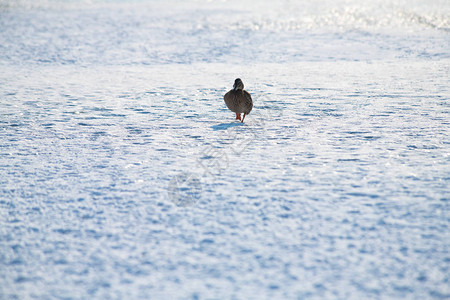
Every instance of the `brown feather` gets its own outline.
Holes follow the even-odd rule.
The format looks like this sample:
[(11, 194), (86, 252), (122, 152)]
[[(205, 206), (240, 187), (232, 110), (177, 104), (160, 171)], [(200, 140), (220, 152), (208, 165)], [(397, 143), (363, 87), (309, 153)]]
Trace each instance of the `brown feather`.
[(253, 107), (252, 99), (250, 94), (247, 91), (238, 89), (237, 91), (233, 89), (226, 93), (224, 97), (224, 100), (228, 108), (232, 111), (239, 114), (242, 113), (249, 114)]

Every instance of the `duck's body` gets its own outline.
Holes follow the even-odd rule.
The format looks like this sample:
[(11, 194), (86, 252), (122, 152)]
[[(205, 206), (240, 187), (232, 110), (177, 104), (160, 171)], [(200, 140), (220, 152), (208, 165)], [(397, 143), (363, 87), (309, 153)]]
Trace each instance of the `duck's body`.
[[(240, 78), (236, 79), (234, 84), (233, 89), (226, 93), (224, 97), (224, 100), (228, 108), (232, 111), (236, 113), (236, 119), (242, 122), (244, 121), (246, 115), (250, 113), (253, 107), (253, 104), (251, 96), (248, 92), (244, 90), (244, 86)], [(242, 112), (244, 115), (241, 121), (241, 116)]]

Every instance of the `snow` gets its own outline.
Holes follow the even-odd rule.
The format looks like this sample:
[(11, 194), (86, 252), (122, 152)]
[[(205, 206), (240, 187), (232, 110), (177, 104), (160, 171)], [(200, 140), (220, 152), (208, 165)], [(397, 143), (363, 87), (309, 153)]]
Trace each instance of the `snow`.
[[(302, 1), (178, 1), (21, 1), (0, 1), (0, 299), (372, 299), (442, 299), (450, 297), (449, 171), (450, 11), (449, 1)], [(254, 99), (254, 108), (243, 124), (234, 121), (234, 114), (227, 109), (222, 98), (239, 76)]]

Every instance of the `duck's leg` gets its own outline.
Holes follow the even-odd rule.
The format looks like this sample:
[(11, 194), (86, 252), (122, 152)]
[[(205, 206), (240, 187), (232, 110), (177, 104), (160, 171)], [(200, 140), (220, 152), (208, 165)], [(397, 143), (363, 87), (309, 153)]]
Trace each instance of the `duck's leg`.
[(239, 113), (240, 114), (236, 113), (236, 120), (241, 120), (241, 114)]
[(241, 123), (243, 123), (246, 115), (244, 112), (243, 117), (241, 121)]

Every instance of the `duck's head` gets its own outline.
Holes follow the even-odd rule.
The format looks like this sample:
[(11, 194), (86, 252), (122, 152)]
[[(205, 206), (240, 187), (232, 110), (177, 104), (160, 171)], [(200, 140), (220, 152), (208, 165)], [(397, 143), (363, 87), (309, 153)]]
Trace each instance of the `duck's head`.
[(241, 79), (239, 78), (235, 79), (235, 81), (233, 87), (234, 90), (240, 90), (238, 89), (242, 90), (244, 89), (244, 85)]

